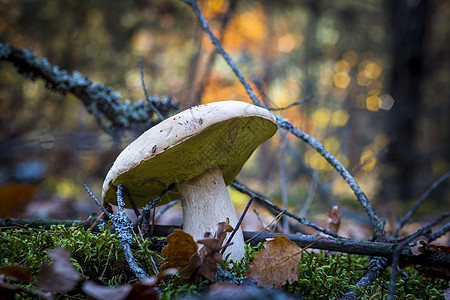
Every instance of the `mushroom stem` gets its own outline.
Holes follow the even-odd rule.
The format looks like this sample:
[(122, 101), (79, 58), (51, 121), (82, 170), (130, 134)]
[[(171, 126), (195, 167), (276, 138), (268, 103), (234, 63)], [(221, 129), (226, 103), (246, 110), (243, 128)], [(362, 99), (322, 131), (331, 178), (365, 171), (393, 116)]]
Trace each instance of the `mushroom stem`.
[[(230, 225), (234, 228), (238, 222), (238, 218), (224, 181), (220, 167), (218, 166), (205, 171), (200, 175), (183, 183), (177, 184), (178, 191), (181, 196), (183, 212), (183, 227), (184, 231), (190, 234), (196, 241), (204, 237), (205, 232), (214, 232), (216, 225), (220, 222), (225, 222), (228, 217)], [(239, 228), (232, 241), (233, 245), (229, 246), (225, 252), (224, 257), (230, 252), (230, 259), (239, 260), (245, 255), (245, 245), (241, 228)]]

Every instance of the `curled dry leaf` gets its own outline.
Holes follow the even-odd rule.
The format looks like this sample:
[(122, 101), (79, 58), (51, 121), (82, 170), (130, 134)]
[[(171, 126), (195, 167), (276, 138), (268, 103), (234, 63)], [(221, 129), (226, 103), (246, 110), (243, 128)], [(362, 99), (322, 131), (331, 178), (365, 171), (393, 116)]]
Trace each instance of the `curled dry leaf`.
[(255, 260), (249, 264), (249, 270), (244, 275), (253, 278), (259, 286), (271, 287), (274, 286), (279, 288), (287, 282), (291, 282), (298, 279), (298, 266), (302, 251), (300, 247), (291, 241), (285, 236), (278, 236), (266, 243), (261, 251), (255, 254)]
[(339, 209), (338, 206), (333, 206), (331, 210), (328, 210), (327, 208), (326, 212), (328, 216), (327, 224), (330, 231), (334, 233), (337, 233), (340, 227), (341, 221), (341, 214)]
[(44, 266), (37, 276), (38, 286), (43, 290), (54, 292), (60, 292), (69, 291), (73, 289), (76, 285), (80, 279), (80, 274), (76, 270), (74, 266), (69, 262), (70, 254), (67, 250), (60, 247), (57, 247), (52, 251), (47, 254), (53, 262), (51, 265)]
[(229, 219), (228, 217), (226, 222), (221, 222), (216, 225), (216, 232), (214, 237), (218, 239), (220, 244), (221, 245), (222, 245), (226, 237), (228, 232), (232, 232), (233, 231), (233, 227), (229, 224)]
[(410, 247), (410, 249), (413, 255), (418, 256), (424, 253), (425, 249), (424, 245), (419, 242), (426, 241), (423, 239), (421, 239), (417, 241), (414, 246)]
[(168, 267), (181, 268), (179, 275), (183, 278), (198, 282), (204, 279), (210, 280), (210, 282), (214, 281), (217, 270), (217, 263), (223, 266), (222, 256), (219, 251), (226, 236), (227, 232), (231, 232), (233, 229), (229, 224), (228, 218), (226, 222), (221, 222), (217, 224), (214, 237), (198, 240), (199, 244), (205, 245), (198, 251), (198, 246), (190, 235), (181, 230), (176, 230), (166, 238), (168, 243), (162, 252), (167, 256), (162, 267)]

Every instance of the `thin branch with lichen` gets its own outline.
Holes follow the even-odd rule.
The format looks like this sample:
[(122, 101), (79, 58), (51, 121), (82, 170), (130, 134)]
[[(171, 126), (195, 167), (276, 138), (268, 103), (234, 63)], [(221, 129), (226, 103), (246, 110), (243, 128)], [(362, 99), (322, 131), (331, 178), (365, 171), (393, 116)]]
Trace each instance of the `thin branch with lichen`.
[(138, 266), (134, 258), (131, 250), (132, 238), (132, 230), (133, 224), (129, 219), (124, 209), (125, 203), (123, 199), (123, 185), (119, 184), (117, 188), (117, 197), (118, 211), (116, 215), (111, 214), (102, 206), (95, 196), (90, 190), (87, 185), (83, 185), (90, 196), (95, 202), (110, 219), (114, 225), (115, 230), (116, 230), (121, 241), (123, 250), (128, 264), (133, 272), (139, 280), (143, 281), (149, 278), (146, 272), (142, 268)]
[(143, 131), (161, 121), (160, 115), (154, 120), (153, 115), (159, 112), (166, 118), (179, 108), (175, 105), (168, 96), (164, 101), (155, 96), (147, 97), (147, 101), (138, 101), (131, 103), (127, 100), (122, 103), (120, 92), (114, 90), (110, 87), (98, 82), (93, 82), (86, 76), (77, 71), (73, 71), (70, 75), (66, 70), (62, 70), (57, 66), (51, 65), (47, 59), (43, 58), (39, 58), (30, 50), (17, 48), (8, 44), (0, 43), (0, 61), (7, 61), (14, 65), (19, 73), (28, 77), (32, 80), (41, 79), (45, 82), (46, 88), (64, 94), (71, 93), (81, 100), (89, 113), (94, 115), (98, 123), (107, 133), (114, 134), (116, 129), (132, 128), (141, 131)]

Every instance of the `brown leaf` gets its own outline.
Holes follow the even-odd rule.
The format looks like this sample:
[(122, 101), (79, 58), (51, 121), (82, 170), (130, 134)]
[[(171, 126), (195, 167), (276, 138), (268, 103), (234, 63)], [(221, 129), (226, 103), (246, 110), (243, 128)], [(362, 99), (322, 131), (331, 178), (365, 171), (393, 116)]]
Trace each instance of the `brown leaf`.
[(31, 278), (31, 274), (29, 268), (19, 265), (13, 265), (9, 266), (6, 266), (0, 267), (0, 273), (14, 280), (18, 280), (26, 282), (30, 282)]
[(217, 263), (223, 266), (222, 255), (218, 252), (228, 232), (233, 230), (228, 221), (217, 224), (214, 238), (203, 238), (197, 242), (204, 245), (198, 252), (198, 246), (190, 235), (181, 230), (176, 230), (170, 235), (167, 238), (168, 245), (161, 252), (167, 256), (162, 267), (170, 267), (181, 268), (179, 275), (182, 278), (191, 280), (197, 282), (206, 279), (213, 282), (217, 271)]
[(132, 289), (132, 285), (125, 285), (114, 287), (108, 287), (100, 285), (91, 281), (88, 281), (83, 284), (82, 289), (85, 294), (91, 299), (102, 300), (122, 300), (126, 298)]
[(221, 241), (215, 237), (210, 239), (206, 239), (198, 240), (198, 243), (205, 245), (201, 250), (205, 249), (206, 254), (202, 254), (200, 255), (203, 259), (202, 263), (199, 269), (198, 273), (212, 283), (214, 281), (217, 270), (217, 263), (224, 267), (223, 263), (222, 256), (219, 252), (219, 248), (221, 247), (223, 240)]
[(234, 230), (232, 226), (229, 224), (229, 220), (228, 217), (226, 222), (221, 222), (216, 225), (216, 232), (214, 237), (218, 239), (221, 246), (224, 241), (226, 237), (228, 232), (232, 232)]
[(156, 300), (160, 298), (156, 287), (165, 277), (175, 274), (175, 269), (168, 269), (155, 276), (151, 277), (144, 281), (139, 282), (133, 285), (124, 285), (111, 288), (100, 285), (90, 281), (84, 282), (82, 289), (89, 298), (100, 300), (126, 300), (143, 299)]
[(333, 206), (331, 211), (327, 209), (326, 212), (328, 216), (327, 224), (330, 231), (334, 233), (337, 233), (340, 227), (341, 221), (341, 214), (339, 209), (338, 206)]
[(44, 266), (42, 270), (38, 273), (37, 278), (38, 284), (40, 288), (47, 291), (56, 292), (60, 292), (69, 291), (73, 289), (81, 278), (79, 274), (74, 267), (70, 262), (70, 253), (66, 250), (60, 247), (57, 247), (52, 251), (47, 254), (53, 262), (51, 265)]
[(301, 255), (301, 248), (284, 236), (278, 236), (266, 243), (261, 251), (255, 254), (255, 260), (249, 264), (249, 270), (243, 274), (254, 279), (255, 279), (259, 286), (263, 286), (270, 287), (274, 286), (279, 288), (284, 284), (298, 279), (298, 266)]
[(183, 268), (190, 263), (190, 257), (195, 253), (197, 253), (198, 247), (192, 236), (181, 230), (175, 229), (173, 233), (169, 235), (166, 239), (168, 244), (163, 248), (162, 253), (167, 257), (164, 261), (164, 268)]
[(193, 254), (190, 258), (189, 264), (184, 268), (180, 272), (179, 276), (185, 279), (189, 279), (195, 282), (199, 282), (204, 278), (213, 283), (217, 270), (217, 263), (223, 266), (222, 256), (219, 251), (221, 245), (220, 241), (216, 238), (208, 238), (204, 239), (198, 240), (198, 243), (205, 245), (197, 253)]
[(427, 243), (423, 240), (419, 242), (424, 246), (429, 247), (437, 251), (442, 252), (448, 254), (450, 254), (450, 246), (446, 246), (434, 245)]
[(222, 259), (222, 256), (218, 251), (211, 254), (205, 256), (200, 267), (198, 271), (198, 275), (196, 276), (201, 276), (211, 282), (214, 282), (217, 271), (217, 264), (219, 264), (223, 267), (224, 267)]
[(416, 266), (416, 269), (420, 272), (426, 277), (431, 278), (441, 278), (449, 282), (450, 278), (450, 269), (443, 267), (437, 267), (423, 266), (419, 265), (421, 266)]
[(186, 279), (191, 279), (195, 282), (201, 281), (201, 278), (198, 276), (196, 276), (197, 272), (201, 265), (203, 260), (200, 256), (198, 252), (196, 252), (189, 258), (189, 262), (185, 267), (180, 270), (179, 275), (181, 278)]

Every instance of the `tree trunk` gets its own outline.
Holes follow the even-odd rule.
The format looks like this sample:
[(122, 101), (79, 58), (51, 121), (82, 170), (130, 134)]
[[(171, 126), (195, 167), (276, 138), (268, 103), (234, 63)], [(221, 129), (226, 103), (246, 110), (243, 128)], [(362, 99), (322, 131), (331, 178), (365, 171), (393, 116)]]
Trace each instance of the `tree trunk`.
[(412, 197), (413, 183), (418, 171), (420, 160), (417, 154), (417, 127), (421, 114), (422, 82), (424, 78), (424, 44), (429, 8), (429, 0), (420, 1), (400, 0), (398, 1), (385, 1), (386, 8), (389, 15), (388, 42), (389, 52), (391, 56), (391, 63), (386, 85), (389, 93), (395, 101), (394, 105), (387, 118), (387, 127), (386, 132), (389, 136), (390, 143), (385, 161), (385, 171), (383, 175), (384, 182), (381, 194), (384, 201), (397, 200), (405, 200)]

